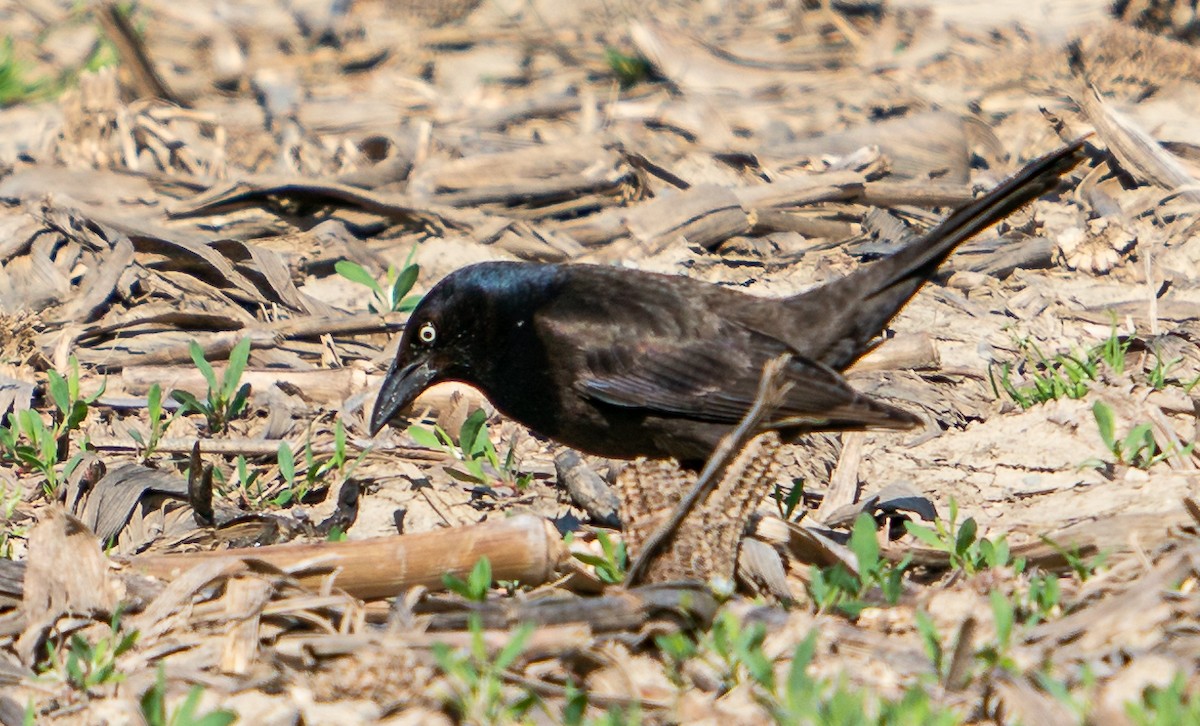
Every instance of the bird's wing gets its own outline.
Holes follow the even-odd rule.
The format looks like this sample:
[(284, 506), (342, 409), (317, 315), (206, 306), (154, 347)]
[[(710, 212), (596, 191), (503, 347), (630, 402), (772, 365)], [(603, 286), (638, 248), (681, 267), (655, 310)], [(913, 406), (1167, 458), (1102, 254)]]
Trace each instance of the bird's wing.
[[(642, 410), (649, 414), (689, 418), (707, 422), (733, 424), (741, 420), (756, 399), (762, 368), (755, 360), (767, 360), (774, 356), (750, 355), (713, 343), (670, 344), (659, 342), (644, 342), (637, 344), (612, 346), (587, 352), (585, 374), (576, 379), (575, 388), (582, 396), (614, 406)], [(812, 427), (853, 428), (872, 426), (907, 428), (916, 422), (911, 414), (874, 400), (852, 389), (839, 374), (820, 364), (793, 355), (785, 370), (785, 379), (792, 385), (782, 405), (769, 417), (768, 427)]]

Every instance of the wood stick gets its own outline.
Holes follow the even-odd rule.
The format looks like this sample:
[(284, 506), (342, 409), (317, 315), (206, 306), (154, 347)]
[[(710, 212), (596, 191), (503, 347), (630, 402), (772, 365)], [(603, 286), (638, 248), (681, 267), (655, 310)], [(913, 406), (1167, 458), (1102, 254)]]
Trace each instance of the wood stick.
[(302, 584), (317, 589), (325, 578), (333, 573), (335, 586), (354, 596), (366, 600), (393, 597), (414, 586), (443, 589), (442, 575), (448, 573), (464, 579), (481, 556), (489, 559), (494, 580), (515, 580), (534, 587), (552, 579), (559, 561), (569, 556), (560, 537), (548, 521), (527, 514), (465, 527), (355, 541), (279, 545), (208, 552), (137, 556), (127, 559), (127, 567), (141, 574), (170, 581), (195, 566), (217, 560), (258, 560), (295, 575)]

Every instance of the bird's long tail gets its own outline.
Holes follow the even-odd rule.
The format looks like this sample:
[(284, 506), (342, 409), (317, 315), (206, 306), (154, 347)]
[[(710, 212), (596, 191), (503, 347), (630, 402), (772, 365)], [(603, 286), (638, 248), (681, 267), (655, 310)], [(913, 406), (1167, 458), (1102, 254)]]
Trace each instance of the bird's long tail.
[[(806, 355), (837, 370), (844, 370), (868, 350), (873, 339), (959, 245), (1055, 187), (1061, 177), (1077, 165), (1085, 156), (1081, 139), (1033, 161), (984, 196), (960, 208), (927, 233), (890, 256), (865, 266), (844, 277), (788, 299), (787, 304), (797, 319), (811, 321), (807, 327), (819, 328), (814, 336), (810, 330), (798, 348)], [(811, 325), (820, 319), (823, 325)]]

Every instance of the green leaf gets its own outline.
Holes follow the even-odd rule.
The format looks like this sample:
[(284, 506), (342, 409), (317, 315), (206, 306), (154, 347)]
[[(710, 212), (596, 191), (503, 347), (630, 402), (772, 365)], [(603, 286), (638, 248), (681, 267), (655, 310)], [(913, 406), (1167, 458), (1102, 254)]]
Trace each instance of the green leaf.
[(70, 405), (70, 399), (68, 383), (57, 371), (48, 370), (48, 389), (52, 399), (59, 411), (63, 413), (64, 417), (67, 415)]
[(442, 449), (443, 445), (434, 432), (423, 426), (415, 424), (407, 429), (406, 433), (414, 442), (423, 447), (436, 450)]
[(473, 567), (467, 578), (467, 586), (471, 599), (480, 602), (486, 599), (486, 595), (492, 584), (492, 571), (489, 559), (482, 556)]
[(190, 355), (195, 365), (201, 372), (207, 382), (210, 393), (215, 393), (219, 391), (218, 382), (213, 367), (206, 359), (202, 348), (195, 340), (191, 340), (189, 346)]
[(854, 523), (850, 540), (850, 548), (856, 556), (860, 575), (865, 577), (865, 573), (875, 570), (878, 564), (880, 551), (876, 532), (875, 519), (869, 514), (865, 512), (859, 514)]
[(1115, 431), (1115, 418), (1110, 407), (1101, 401), (1096, 401), (1093, 405), (1092, 409), (1099, 431), (1100, 437), (1108, 449), (1114, 453), (1119, 453), (1116, 446)]
[(497, 671), (507, 669), (520, 655), (525, 648), (526, 644), (534, 629), (533, 623), (525, 622), (512, 631), (512, 636), (495, 658), (494, 667)]
[(962, 524), (957, 535), (955, 545), (955, 551), (960, 555), (965, 554), (976, 539), (977, 531), (977, 524), (973, 518), (967, 518)]
[(165, 700), (166, 687), (165, 680), (165, 666), (159, 661), (155, 684), (145, 691), (140, 700), (141, 711), (149, 726), (167, 726)]
[(1158, 448), (1151, 432), (1151, 425), (1147, 423), (1143, 423), (1134, 427), (1127, 436), (1124, 443), (1124, 451), (1128, 459), (1133, 459), (1144, 450), (1151, 454)]
[(277, 459), (280, 472), (286, 483), (290, 485), (295, 481), (295, 474), (294, 453), (290, 445), (287, 441), (281, 441), (278, 448)]
[(161, 386), (157, 383), (153, 383), (150, 388), (147, 395), (147, 410), (151, 421), (156, 421), (162, 416), (162, 391)]
[(904, 525), (907, 532), (927, 545), (942, 550), (946, 549), (945, 544), (939, 536), (934, 530), (911, 521), (905, 521)]
[(230, 353), (227, 367), (225, 371), (222, 392), (225, 399), (232, 397), (247, 364), (251, 345), (250, 337), (243, 337), (234, 347)]
[(171, 398), (178, 402), (181, 406), (184, 413), (193, 412), (208, 416), (208, 408), (194, 395), (187, 391), (179, 390), (175, 390), (170, 393)]
[(460, 430), (459, 442), (464, 455), (468, 458), (474, 458), (482, 454), (490, 442), (487, 437), (486, 424), (487, 413), (482, 409), (476, 409), (465, 420)]
[(995, 623), (997, 642), (1002, 646), (1006, 646), (1010, 643), (1014, 619), (1014, 607), (998, 590), (994, 590), (989, 594)]
[(383, 296), (383, 291), (376, 280), (367, 270), (357, 263), (345, 259), (335, 262), (335, 271), (344, 278), (350, 281), (366, 286), (379, 296)]
[(401, 272), (392, 286), (391, 293), (391, 305), (393, 311), (398, 311), (404, 296), (410, 292), (418, 277), (419, 269), (418, 265), (408, 265)]
[(79, 427), (79, 426), (87, 416), (89, 409), (88, 404), (82, 400), (76, 399), (71, 406), (65, 422), (67, 430), (73, 430)]
[(422, 295), (410, 295), (402, 300), (396, 308), (395, 312), (410, 312), (416, 308), (422, 299)]
[(233, 398), (229, 403), (227, 409), (227, 419), (231, 419), (237, 417), (245, 408), (249, 396), (251, 392), (251, 385), (245, 382), (237, 391)]

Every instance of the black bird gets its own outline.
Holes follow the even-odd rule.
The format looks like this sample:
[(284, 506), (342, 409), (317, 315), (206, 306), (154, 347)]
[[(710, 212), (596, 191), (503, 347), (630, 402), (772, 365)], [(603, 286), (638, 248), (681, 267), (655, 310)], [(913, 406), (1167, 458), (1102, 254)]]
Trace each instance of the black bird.
[(981, 198), (957, 210), (936, 227), (892, 255), (811, 290), (786, 298), (766, 298), (684, 277), (585, 264), (481, 263), (456, 270), (434, 286), (412, 313), (372, 413), (370, 425), (373, 436), (429, 386), (440, 381), (462, 381), (479, 389), (501, 412), (535, 432), (587, 453), (615, 458), (675, 458), (692, 467), (706, 459), (721, 437), (740, 421), (754, 401), (765, 362), (790, 353), (785, 379), (793, 385), (782, 406), (762, 426), (790, 437), (808, 431), (911, 427), (919, 421), (913, 414), (854, 391), (840, 374), (870, 348), (876, 336), (958, 245), (1049, 190), (1084, 157), (1080, 141), (1034, 161)]

